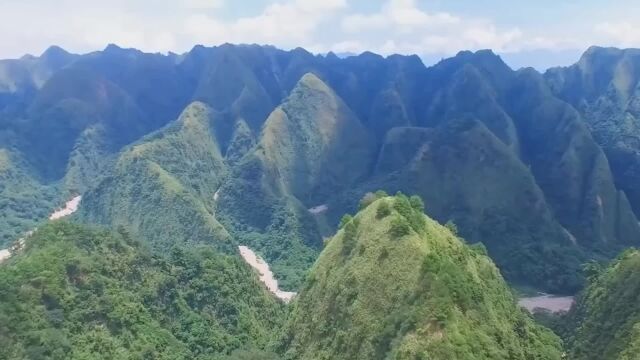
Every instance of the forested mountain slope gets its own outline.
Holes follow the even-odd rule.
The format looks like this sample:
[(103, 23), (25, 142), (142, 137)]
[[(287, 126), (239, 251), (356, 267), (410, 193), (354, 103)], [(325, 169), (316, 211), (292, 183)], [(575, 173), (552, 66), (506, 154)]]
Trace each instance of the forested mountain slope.
[(370, 195), (362, 205), (363, 209), (353, 217), (345, 217), (337, 234), (330, 239), (308, 276), (296, 300), (280, 345), (287, 359), (561, 359), (560, 340), (548, 330), (537, 325), (515, 304), (513, 296), (482, 246), (468, 246), (447, 228), (424, 216), (420, 198), (401, 195), (391, 197)]
[(133, 359), (142, 358), (165, 359), (213, 359), (239, 348), (265, 348), (285, 315), (283, 306), (264, 289), (253, 272), (238, 258), (218, 254), (209, 247), (173, 248), (164, 256), (153, 255), (125, 231), (115, 233), (87, 228), (63, 222), (55, 222), (39, 228), (27, 241), (26, 249), (0, 266), (0, 359)]
[(554, 68), (545, 73), (546, 79), (555, 93), (578, 109), (584, 117), (595, 138), (607, 154), (618, 187), (623, 190), (629, 198), (636, 214), (640, 214), (640, 51), (636, 49), (624, 49), (591, 47), (582, 57), (577, 64), (566, 68)]
[(636, 359), (640, 351), (640, 310), (637, 299), (640, 294), (640, 252), (636, 250), (627, 250), (609, 265), (604, 267), (594, 264), (590, 268), (591, 275), (588, 286), (578, 298), (577, 303), (567, 317), (564, 327), (567, 346), (571, 355), (570, 359), (627, 360)]
[(108, 177), (86, 195), (79, 215), (85, 222), (109, 225), (113, 227), (124, 226), (136, 236), (146, 240), (157, 250), (166, 250), (179, 243), (205, 243), (230, 250), (229, 235), (216, 219), (214, 212), (214, 195), (227, 173), (213, 129), (213, 123), (222, 119), (205, 104), (195, 102), (185, 109), (180, 118), (163, 129), (143, 139), (121, 153)]

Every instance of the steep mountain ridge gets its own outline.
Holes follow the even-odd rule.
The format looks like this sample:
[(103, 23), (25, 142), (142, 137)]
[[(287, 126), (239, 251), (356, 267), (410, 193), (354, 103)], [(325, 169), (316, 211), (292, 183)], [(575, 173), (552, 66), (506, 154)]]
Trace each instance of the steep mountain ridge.
[(582, 114), (594, 137), (606, 153), (618, 187), (626, 193), (636, 214), (640, 214), (640, 134), (640, 50), (592, 47), (587, 50), (578, 63), (566, 68), (556, 68), (546, 71), (545, 77), (555, 94), (569, 102)]
[(400, 195), (395, 197), (383, 197), (369, 204), (354, 217), (345, 219), (340, 230), (327, 244), (308, 276), (302, 289), (297, 297), (280, 345), (288, 359), (507, 359), (513, 358), (561, 359), (560, 342), (551, 332), (538, 326), (519, 309), (498, 271), (480, 247), (469, 247), (447, 229), (424, 215), (419, 198)]
[(323, 82), (315, 75), (308, 73), (303, 76), (288, 98), (266, 119), (258, 147), (262, 152), (271, 173), (278, 174), (274, 179), (281, 181), (283, 186), (295, 196), (311, 206), (338, 191), (353, 184), (368, 174), (374, 151), (373, 139), (344, 102)]
[(228, 172), (211, 126), (220, 116), (204, 104), (196, 102), (187, 107), (178, 120), (159, 131), (144, 138), (139, 142), (122, 152), (109, 176), (94, 189), (86, 194), (80, 214), (83, 221), (108, 225), (113, 227), (124, 226), (137, 237), (148, 241), (156, 249), (165, 250), (176, 244), (189, 242), (212, 244), (219, 247), (229, 247), (229, 235), (214, 216), (214, 195)]

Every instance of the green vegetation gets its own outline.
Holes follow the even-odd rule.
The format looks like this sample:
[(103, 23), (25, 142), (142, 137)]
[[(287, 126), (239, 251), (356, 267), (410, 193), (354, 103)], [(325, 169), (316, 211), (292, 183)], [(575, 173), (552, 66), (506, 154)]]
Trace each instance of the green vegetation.
[[(28, 241), (25, 250), (0, 267), (0, 359), (212, 359), (240, 348), (265, 348), (284, 315), (283, 306), (267, 293), (254, 274), (239, 258), (219, 255), (209, 247), (186, 249), (175, 247), (164, 257), (152, 255), (135, 241), (122, 229), (117, 233), (95, 230), (63, 222), (54, 222), (40, 228)], [(235, 359), (252, 359), (240, 353)]]
[(637, 215), (640, 214), (640, 145), (638, 138), (640, 132), (640, 95), (638, 65), (640, 61), (640, 51), (636, 49), (623, 49), (592, 47), (587, 50), (578, 63), (569, 67), (549, 69), (545, 74), (545, 78), (556, 95), (573, 105), (581, 114), (596, 140), (606, 153), (618, 187), (624, 191)]
[(58, 198), (55, 187), (42, 185), (32, 176), (25, 162), (14, 153), (0, 147), (0, 248), (7, 247), (37, 225), (37, 223), (47, 218), (52, 209), (57, 205)]
[(571, 359), (628, 360), (636, 359), (640, 349), (640, 307), (638, 300), (640, 293), (640, 250), (627, 250), (608, 266), (604, 268), (594, 264), (588, 267), (589, 283), (586, 289), (580, 295), (575, 306), (563, 321), (562, 332), (566, 340)]
[[(509, 282), (550, 292), (575, 293), (583, 284), (579, 265), (588, 259), (609, 259), (627, 246), (639, 245), (640, 229), (633, 209), (638, 210), (638, 74), (638, 51), (591, 48), (574, 67), (550, 70), (544, 76), (531, 69), (513, 71), (492, 51), (462, 52), (427, 69), (416, 56), (384, 57), (368, 53), (342, 60), (334, 56), (318, 57), (302, 49), (284, 51), (271, 47), (229, 44), (210, 48), (197, 46), (183, 56), (152, 54), (110, 45), (103, 51), (77, 56), (54, 47), (41, 56), (0, 62), (0, 148), (10, 152), (11, 173), (0, 172), (1, 191), (0, 244), (10, 242), (34, 225), (71, 192), (84, 195), (79, 216), (84, 222), (123, 227), (158, 251), (166, 251), (176, 243), (211, 244), (228, 253), (240, 244), (250, 246), (269, 262), (285, 289), (296, 290), (319, 253), (324, 239), (331, 236), (342, 215), (368, 206), (379, 197), (375, 189), (419, 195), (426, 203), (426, 212), (441, 223), (453, 221), (457, 233), (471, 244), (482, 243)], [(398, 235), (421, 229), (420, 220), (408, 217), (393, 224)], [(405, 211), (381, 208), (378, 217), (387, 218), (390, 211)]]
[[(458, 234), (471, 243), (482, 242), (505, 276), (510, 282), (527, 284), (552, 292), (575, 292), (580, 288), (582, 280), (579, 268), (585, 257), (581, 249), (572, 243), (557, 221), (533, 175), (517, 156), (479, 121), (471, 119), (462, 119), (444, 124), (434, 129), (396, 128), (390, 131), (382, 148), (378, 168), (379, 174), (356, 190), (336, 196), (337, 201), (328, 205), (333, 209), (350, 209), (347, 201), (355, 202), (354, 198), (376, 188), (383, 188), (391, 192), (399, 190), (420, 196), (426, 202), (425, 211), (431, 216), (443, 223), (450, 221), (456, 224)], [(409, 201), (399, 206), (399, 211), (408, 211), (412, 206)], [(392, 172), (382, 171), (392, 163), (396, 164)], [(424, 206), (415, 200), (413, 206), (418, 209)], [(401, 222), (396, 220), (398, 231), (403, 232)], [(412, 225), (418, 230), (421, 226), (417, 219)]]
[(177, 121), (161, 131), (151, 135), (124, 151), (119, 157), (111, 174), (94, 190), (87, 193), (83, 200), (80, 216), (85, 222), (109, 225), (114, 228), (124, 226), (135, 236), (145, 240), (157, 250), (166, 250), (177, 244), (190, 242), (213, 244), (219, 248), (230, 248), (228, 234), (214, 216), (214, 194), (225, 176), (227, 171), (214, 136), (210, 131), (210, 124), (218, 119), (211, 109), (200, 103), (194, 103), (188, 107)]
[(366, 175), (375, 153), (371, 136), (351, 110), (329, 86), (312, 73), (307, 73), (300, 80), (287, 99), (266, 120), (257, 149), (268, 173), (277, 173), (279, 177), (268, 180), (279, 183), (271, 186), (282, 186), (286, 192), (293, 195), (309, 206), (314, 206), (333, 194), (353, 184), (360, 178)]
[(320, 204), (328, 197), (351, 185), (366, 174), (374, 153), (373, 142), (367, 131), (344, 102), (328, 85), (311, 73), (307, 73), (300, 79), (284, 102), (271, 113), (264, 123), (257, 145), (234, 167), (228, 181), (220, 189), (220, 200), (217, 206), (221, 221), (238, 241), (260, 251), (270, 263), (285, 288), (296, 289), (304, 278), (304, 271), (314, 262), (322, 243), (318, 223), (307, 209)]
[[(515, 303), (511, 293), (491, 260), (466, 246), (451, 232), (423, 214), (421, 200), (400, 195), (381, 198), (368, 205), (353, 218), (345, 217), (344, 226), (326, 246), (310, 273), (296, 300), (279, 347), (286, 359), (369, 359), (561, 359), (560, 340), (548, 330), (536, 325)], [(381, 206), (391, 210), (390, 214), (382, 218), (377, 215)], [(403, 223), (402, 232), (397, 231), (395, 223)]]

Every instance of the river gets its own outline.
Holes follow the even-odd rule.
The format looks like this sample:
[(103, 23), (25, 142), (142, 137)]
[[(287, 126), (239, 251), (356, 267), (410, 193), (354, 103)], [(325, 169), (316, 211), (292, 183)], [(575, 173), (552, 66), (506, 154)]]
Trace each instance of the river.
[(532, 313), (538, 308), (547, 310), (554, 313), (569, 311), (574, 302), (574, 297), (570, 296), (557, 296), (543, 293), (537, 296), (531, 297), (524, 297), (519, 299), (518, 304)]
[(247, 263), (258, 272), (260, 281), (264, 284), (271, 293), (286, 303), (287, 303), (297, 294), (294, 292), (287, 292), (279, 289), (278, 282), (275, 277), (268, 264), (251, 249), (245, 246), (238, 246), (240, 254)]

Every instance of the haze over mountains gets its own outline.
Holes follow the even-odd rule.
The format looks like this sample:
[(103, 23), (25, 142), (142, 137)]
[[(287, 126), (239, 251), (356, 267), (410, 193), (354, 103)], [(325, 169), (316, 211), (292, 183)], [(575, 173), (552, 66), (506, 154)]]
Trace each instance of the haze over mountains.
[[(554, 68), (542, 74), (530, 68), (513, 71), (493, 51), (464, 52), (426, 68), (417, 56), (381, 56), (371, 53), (342, 58), (331, 53), (319, 57), (299, 48), (288, 52), (262, 45), (196, 46), (186, 54), (149, 54), (112, 45), (102, 51), (77, 56), (54, 46), (40, 56), (0, 61), (0, 243), (5, 248), (35, 226), (58, 204), (82, 194), (82, 202), (72, 221), (120, 231), (122, 239), (82, 228), (48, 227), (33, 247), (48, 250), (46, 238), (56, 238), (77, 254), (79, 260), (66, 259), (56, 269), (68, 268), (66, 260), (86, 262), (83, 252), (105, 254), (112, 250), (85, 245), (83, 238), (106, 238), (118, 252), (124, 245), (129, 258), (155, 277), (178, 277), (167, 268), (179, 266), (200, 282), (202, 262), (234, 278), (250, 272), (235, 266), (238, 245), (247, 246), (266, 258), (284, 290), (301, 291), (273, 351), (291, 358), (354, 358), (348, 354), (370, 354), (364, 358), (417, 358), (418, 354), (450, 355), (462, 343), (483, 344), (484, 349), (459, 347), (458, 358), (560, 358), (560, 340), (519, 312), (502, 275), (512, 285), (572, 295), (584, 286), (583, 262), (608, 260), (640, 242), (640, 50), (591, 47), (573, 67)], [(233, 351), (240, 343), (267, 349), (265, 335), (285, 323), (267, 324), (260, 316), (252, 317), (245, 330), (224, 315), (220, 338), (239, 336), (243, 341), (220, 340), (214, 347), (183, 336), (168, 322), (148, 323), (159, 332), (169, 330), (163, 343), (180, 342), (180, 357)], [(399, 283), (386, 300), (401, 307), (352, 302), (367, 298), (373, 279), (403, 274), (417, 283)], [(201, 297), (203, 289), (181, 289), (179, 314), (191, 313), (195, 322), (211, 321), (225, 312), (215, 312), (188, 296)], [(148, 258), (205, 245), (213, 253), (202, 259), (197, 253), (181, 264), (168, 265)], [(358, 206), (364, 196), (381, 190), (419, 196), (422, 206), (401, 210), (406, 198), (377, 196), (374, 205)], [(335, 232), (344, 214), (362, 212), (351, 221), (358, 236), (353, 236), (350, 252), (337, 245), (345, 242), (345, 229)], [(170, 319), (175, 313), (145, 298), (128, 299), (145, 314), (160, 314)], [(19, 278), (35, 249), (18, 255), (5, 268)], [(416, 314), (434, 314), (423, 305), (435, 302), (448, 317), (416, 321)], [(128, 325), (119, 324), (108, 339), (116, 347), (133, 344), (119, 335)], [(239, 282), (231, 293), (244, 286), (264, 305), (257, 281)], [(50, 291), (75, 293), (77, 285), (72, 275)], [(407, 264), (387, 269), (381, 263), (408, 254)], [(140, 291), (109, 275), (118, 291)], [(378, 216), (372, 212), (386, 202), (393, 216)], [(396, 233), (388, 222), (419, 224)], [(86, 274), (121, 265), (103, 262)], [(437, 265), (421, 265), (431, 254), (439, 254)], [(70, 325), (66, 341), (82, 342)], [(30, 351), (25, 344), (12, 348), (17, 357)], [(371, 258), (366, 249), (390, 248)], [(361, 315), (366, 313), (372, 325), (364, 330)], [(128, 239), (136, 239), (150, 249), (138, 249)], [(496, 323), (495, 329), (477, 329), (478, 324)], [(58, 304), (44, 304), (45, 310), (64, 309)], [(345, 323), (329, 317), (344, 312)], [(274, 304), (266, 304), (274, 313), (281, 310)], [(154, 294), (163, 289), (147, 284)], [(355, 282), (349, 289), (333, 287)], [(345, 334), (328, 337), (335, 329)]]

